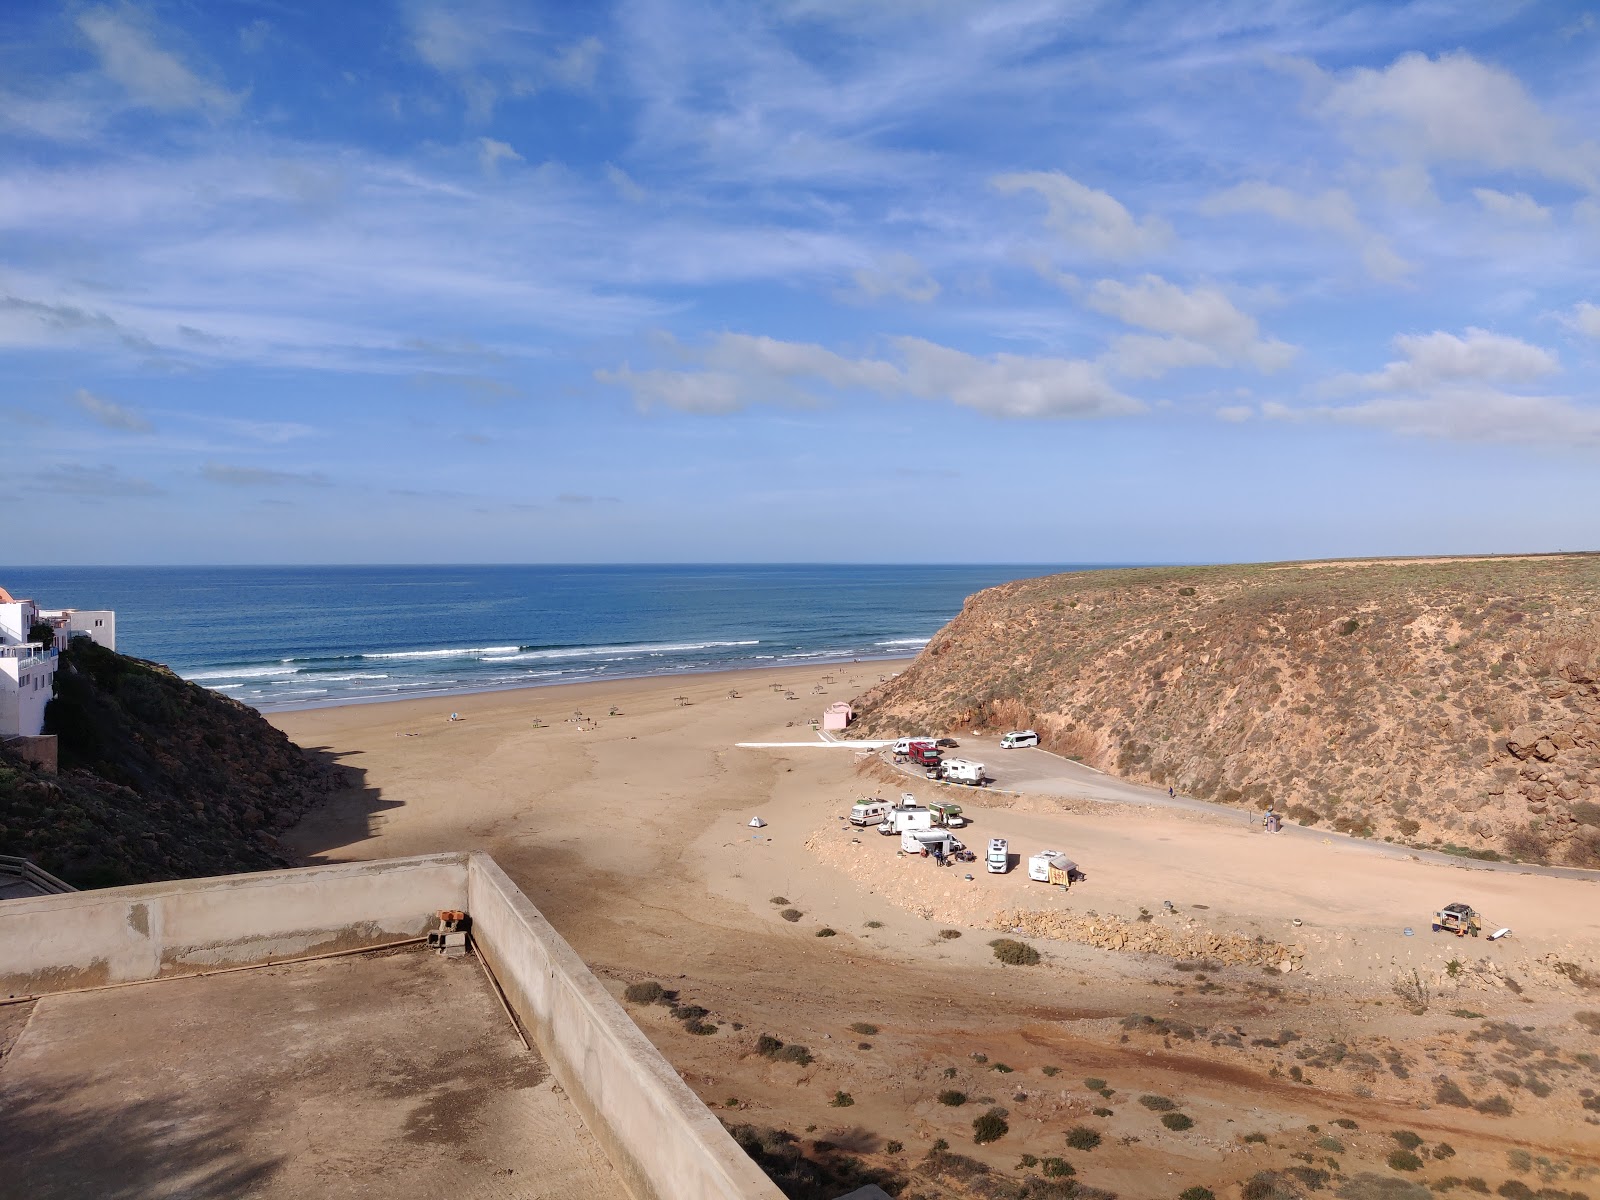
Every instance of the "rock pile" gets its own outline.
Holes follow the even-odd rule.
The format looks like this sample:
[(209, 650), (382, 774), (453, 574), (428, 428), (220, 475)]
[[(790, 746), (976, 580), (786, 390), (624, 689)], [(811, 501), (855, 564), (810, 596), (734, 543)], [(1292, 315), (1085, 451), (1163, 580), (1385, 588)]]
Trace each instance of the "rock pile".
[(1224, 965), (1257, 965), (1274, 967), (1285, 974), (1302, 969), (1306, 947), (1298, 944), (1287, 946), (1256, 936), (1209, 930), (1191, 921), (1168, 917), (1129, 921), (1119, 917), (1036, 910), (1006, 909), (996, 913), (990, 927), (1031, 937), (1074, 942), (1098, 948), (1133, 953), (1146, 953), (1181, 959), (1208, 959)]

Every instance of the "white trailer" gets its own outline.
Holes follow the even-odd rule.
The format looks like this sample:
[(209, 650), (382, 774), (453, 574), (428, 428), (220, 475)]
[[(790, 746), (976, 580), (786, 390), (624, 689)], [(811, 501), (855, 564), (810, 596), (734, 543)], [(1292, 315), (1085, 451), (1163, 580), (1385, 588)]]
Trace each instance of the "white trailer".
[(1028, 875), (1030, 880), (1044, 882), (1054, 882), (1052, 875), (1053, 870), (1063, 875), (1068, 875), (1078, 869), (1077, 864), (1061, 851), (1045, 850), (1028, 857)]
[(986, 861), (987, 871), (991, 873), (998, 873), (1003, 874), (1009, 872), (1009, 852), (1007, 840), (1002, 838), (990, 839)]
[(943, 764), (942, 778), (947, 782), (973, 786), (984, 786), (986, 777), (984, 764), (963, 759), (948, 759)]
[(947, 830), (915, 829), (903, 832), (901, 836), (901, 849), (907, 853), (919, 855), (925, 851), (930, 854), (941, 853), (947, 857), (953, 856), (958, 850), (964, 849), (964, 845)]

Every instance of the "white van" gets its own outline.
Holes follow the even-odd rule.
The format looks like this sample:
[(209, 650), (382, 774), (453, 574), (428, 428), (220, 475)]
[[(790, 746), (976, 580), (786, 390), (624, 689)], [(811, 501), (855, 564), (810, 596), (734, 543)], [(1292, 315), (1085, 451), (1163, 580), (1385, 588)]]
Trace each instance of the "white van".
[(983, 786), (986, 778), (984, 764), (962, 759), (951, 759), (944, 762), (942, 768), (942, 778), (947, 782), (972, 786)]
[(850, 824), (863, 827), (882, 822), (894, 806), (888, 801), (880, 799), (865, 799), (853, 806), (849, 816)]
[(1039, 745), (1039, 738), (1036, 732), (1029, 730), (1008, 732), (1001, 737), (1000, 748), (1005, 749), (1035, 747)]
[(1009, 853), (1007, 840), (1002, 838), (990, 839), (986, 863), (988, 872), (1003, 874), (1009, 871)]
[(895, 742), (892, 749), (893, 754), (900, 756), (905, 756), (909, 754), (911, 744), (917, 742), (925, 742), (936, 746), (936, 739), (927, 735), (903, 737)]
[(929, 809), (920, 807), (891, 807), (884, 815), (883, 821), (878, 827), (880, 833), (887, 835), (903, 832), (907, 830), (927, 830), (933, 828), (933, 814)]
[(1061, 871), (1072, 871), (1077, 869), (1077, 864), (1061, 851), (1045, 850), (1029, 857), (1028, 862), (1028, 873), (1031, 881), (1049, 882), (1052, 866)]
[(901, 836), (901, 848), (907, 853), (920, 855), (925, 848), (930, 854), (941, 852), (947, 857), (953, 856), (958, 850), (964, 849), (963, 844), (946, 830), (906, 830)]

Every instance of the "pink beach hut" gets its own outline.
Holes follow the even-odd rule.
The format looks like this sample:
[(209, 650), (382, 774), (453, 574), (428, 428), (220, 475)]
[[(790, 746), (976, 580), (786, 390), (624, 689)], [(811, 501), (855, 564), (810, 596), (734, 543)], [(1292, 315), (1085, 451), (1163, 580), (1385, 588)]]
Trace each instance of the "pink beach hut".
[(852, 708), (848, 703), (840, 701), (829, 705), (823, 714), (822, 727), (825, 731), (840, 731), (845, 730), (854, 718), (854, 713)]

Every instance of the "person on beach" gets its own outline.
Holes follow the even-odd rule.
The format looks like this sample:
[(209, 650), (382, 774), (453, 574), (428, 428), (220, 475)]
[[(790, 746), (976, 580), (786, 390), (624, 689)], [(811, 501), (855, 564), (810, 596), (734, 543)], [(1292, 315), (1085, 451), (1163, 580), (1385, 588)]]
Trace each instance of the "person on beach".
[(1173, 786), (1169, 786), (1168, 793), (1169, 791), (1169, 798), (1175, 798), (1175, 790)]

